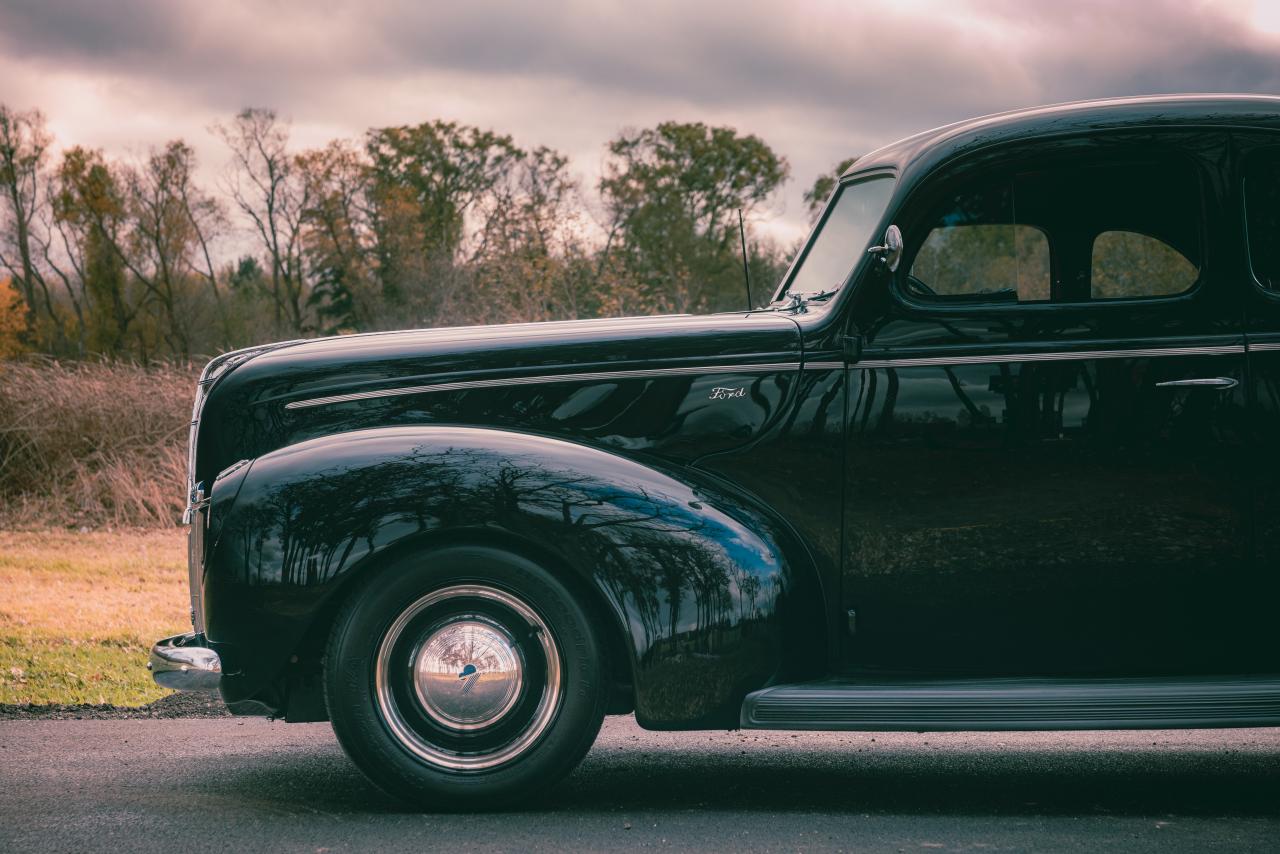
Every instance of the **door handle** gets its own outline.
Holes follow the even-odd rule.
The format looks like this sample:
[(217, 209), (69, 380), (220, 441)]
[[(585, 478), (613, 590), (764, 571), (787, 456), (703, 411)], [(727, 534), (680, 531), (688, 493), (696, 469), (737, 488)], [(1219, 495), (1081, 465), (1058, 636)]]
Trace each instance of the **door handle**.
[(1195, 378), (1160, 382), (1155, 385), (1160, 388), (1171, 387), (1204, 387), (1225, 390), (1235, 388), (1238, 384), (1237, 379), (1225, 377), (1214, 377), (1210, 378)]

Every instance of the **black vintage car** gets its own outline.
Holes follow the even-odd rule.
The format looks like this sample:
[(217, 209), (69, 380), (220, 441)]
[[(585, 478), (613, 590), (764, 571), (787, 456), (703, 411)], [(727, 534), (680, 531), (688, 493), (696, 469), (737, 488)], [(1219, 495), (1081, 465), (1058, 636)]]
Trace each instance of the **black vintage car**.
[(194, 632), (157, 643), (150, 662), (160, 685), (219, 691), (234, 712), (332, 723), (349, 756), (386, 791), (427, 806), (492, 806), (532, 792), (568, 772), (590, 747), (605, 714), (631, 713), (647, 729), (760, 728), (847, 730), (1072, 729), (1280, 725), (1280, 98), (1193, 95), (1080, 103), (977, 119), (922, 133), (864, 157), (846, 174), (770, 304), (740, 313), (395, 332), (273, 344), (216, 357), (201, 376), (191, 431), (189, 523)]

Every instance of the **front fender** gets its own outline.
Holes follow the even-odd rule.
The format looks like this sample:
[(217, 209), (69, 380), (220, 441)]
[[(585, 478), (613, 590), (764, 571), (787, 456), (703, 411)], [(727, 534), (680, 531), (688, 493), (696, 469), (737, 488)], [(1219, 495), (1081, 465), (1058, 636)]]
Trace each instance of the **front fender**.
[(447, 537), (529, 544), (586, 585), (620, 636), (630, 658), (639, 722), (654, 728), (735, 725), (742, 696), (774, 679), (797, 654), (798, 634), (822, 624), (819, 596), (809, 555), (784, 525), (748, 497), (691, 469), (670, 471), (590, 447), (543, 437), (484, 428), (421, 426), (370, 429), (318, 438), (272, 452), (254, 461), (208, 555), (204, 589), (208, 638), (224, 657), (223, 695), (231, 702), (253, 698), (276, 680), (308, 629), (353, 579), (364, 576), (389, 554)]

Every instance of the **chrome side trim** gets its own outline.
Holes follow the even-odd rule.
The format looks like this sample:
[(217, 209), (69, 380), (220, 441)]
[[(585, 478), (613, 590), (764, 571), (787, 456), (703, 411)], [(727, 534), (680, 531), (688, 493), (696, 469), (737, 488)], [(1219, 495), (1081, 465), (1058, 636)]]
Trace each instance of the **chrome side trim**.
[(1215, 378), (1194, 378), (1157, 382), (1155, 386), (1159, 388), (1178, 387), (1204, 387), (1228, 390), (1237, 387), (1239, 383), (1235, 378), (1217, 377)]
[(1268, 342), (1254, 343), (1250, 342), (1248, 346), (1249, 351), (1275, 351), (1280, 350), (1280, 342)]
[(979, 364), (1097, 359), (1144, 358), (1195, 355), (1241, 355), (1245, 353), (1245, 346), (1241, 344), (1191, 347), (1143, 348), (1112, 350), (1094, 350), (1030, 353), (1010, 353), (888, 359), (862, 359), (852, 365), (861, 368), (877, 368)]
[(697, 366), (530, 376), (434, 383), (412, 386), (366, 391), (288, 402), (284, 408), (290, 410), (355, 401), (425, 393), (543, 384), (658, 378), (666, 376), (743, 373), (767, 373), (799, 370), (800, 362), (758, 364)]
[[(326, 396), (288, 402), (284, 407), (287, 411), (356, 401), (417, 394), (542, 384), (659, 378), (667, 376), (739, 373), (763, 373), (799, 370), (800, 362), (696, 366), (514, 377), (433, 383)], [(1162, 357), (1184, 355), (1219, 355), (1244, 354), (1245, 348), (1243, 344), (1190, 347), (1147, 348), (1003, 354), (964, 355), (875, 359), (863, 359), (853, 364), (861, 368), (875, 368), (1071, 360)], [(807, 367), (814, 370), (835, 370), (846, 366), (841, 361), (808, 362)], [(1280, 344), (1270, 345), (1253, 345), (1253, 349), (1280, 349)]]

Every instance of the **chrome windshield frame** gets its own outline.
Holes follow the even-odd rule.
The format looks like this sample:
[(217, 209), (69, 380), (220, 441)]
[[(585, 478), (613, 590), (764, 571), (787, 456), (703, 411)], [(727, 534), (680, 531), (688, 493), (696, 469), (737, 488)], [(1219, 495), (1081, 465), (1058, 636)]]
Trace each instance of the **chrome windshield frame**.
[[(891, 220), (890, 212), (894, 209), (894, 202), (900, 190), (898, 169), (892, 167), (882, 166), (843, 176), (837, 183), (805, 240), (781, 279), (771, 299), (771, 305), (785, 300), (796, 277), (821, 235), (841, 195), (853, 186), (873, 180), (888, 178), (894, 181), (895, 185), (883, 210), (877, 227), (867, 241), (869, 246)], [(856, 253), (851, 256), (851, 268), (838, 290), (841, 294), (862, 265), (865, 253)], [(832, 304), (838, 301), (839, 293), (827, 303)]]

